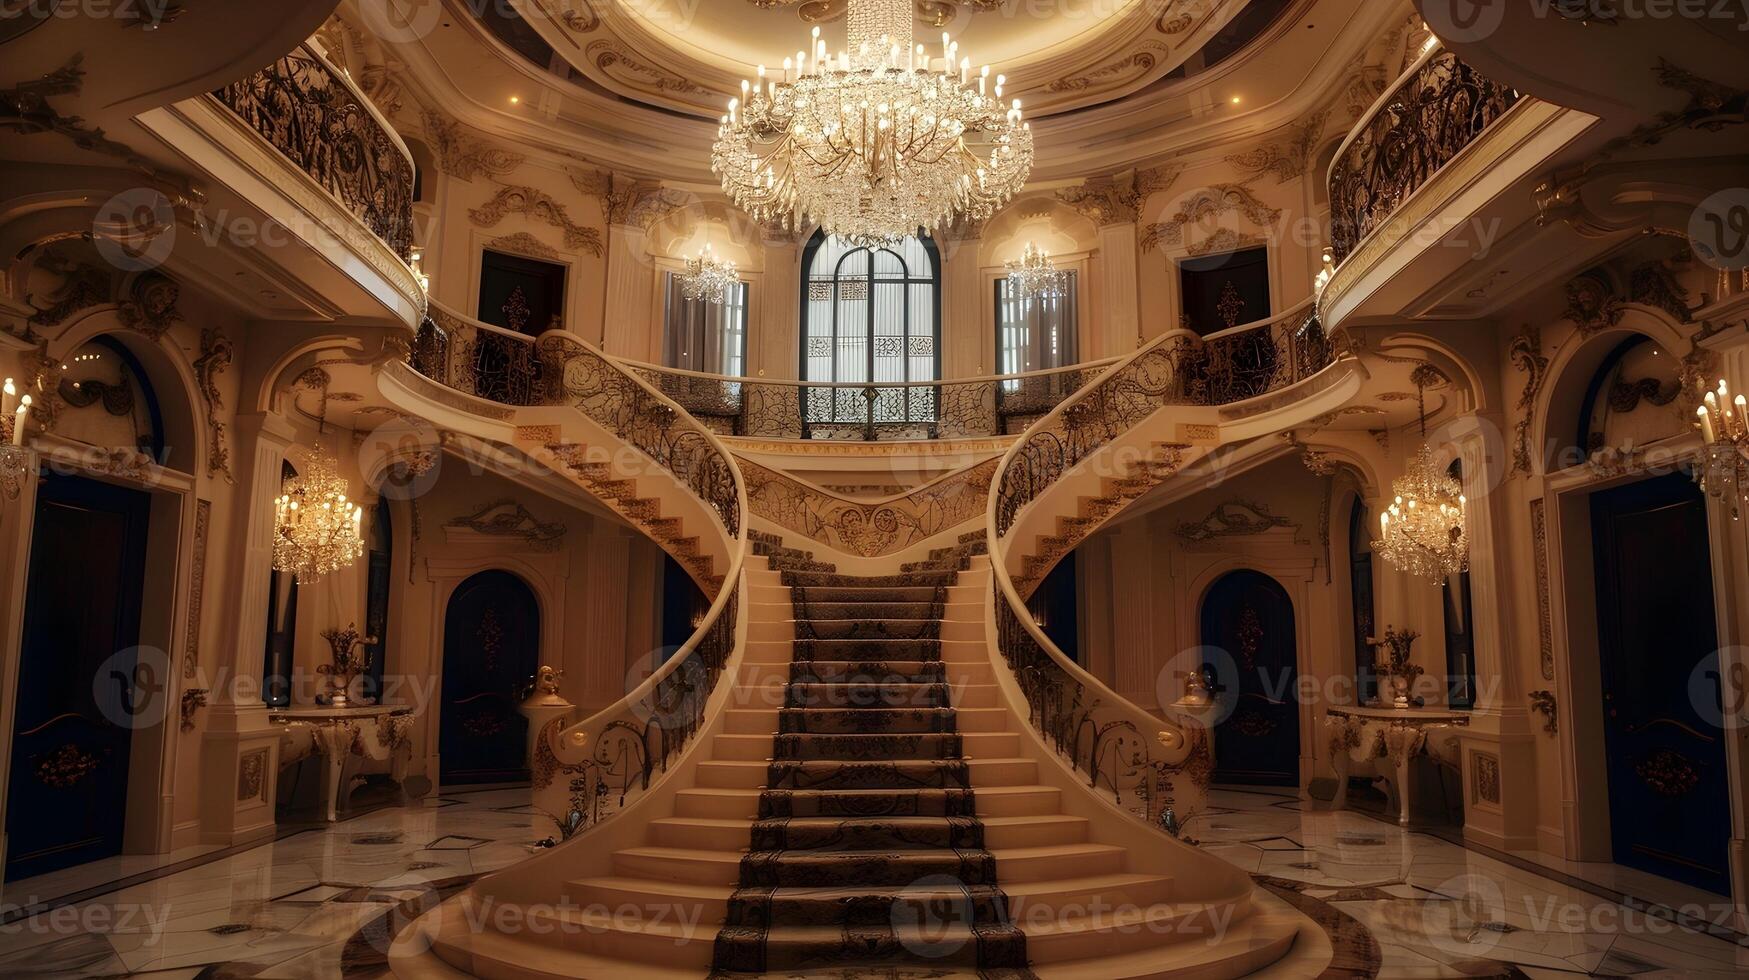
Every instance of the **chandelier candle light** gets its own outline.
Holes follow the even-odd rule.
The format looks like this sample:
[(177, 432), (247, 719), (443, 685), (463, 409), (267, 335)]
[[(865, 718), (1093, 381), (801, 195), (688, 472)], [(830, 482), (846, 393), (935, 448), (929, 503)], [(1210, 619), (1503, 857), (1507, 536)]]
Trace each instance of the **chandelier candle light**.
[(1054, 265), (1049, 253), (1042, 250), (1034, 243), (1029, 242), (1023, 257), (1006, 263), (1007, 276), (1012, 286), (1022, 298), (1054, 298), (1062, 296), (1067, 291), (1068, 273)]
[(740, 96), (731, 100), (712, 151), (712, 165), (726, 194), (757, 220), (796, 228), (808, 221), (856, 245), (889, 242), (965, 218), (985, 220), (1022, 188), (1032, 168), (1033, 138), (1018, 101), (1003, 103), (1004, 76), (991, 77), (988, 65), (976, 72), (947, 33), (934, 53), (913, 42), (915, 16), (912, 0), (849, 0), (847, 50), (831, 53), (816, 26), (810, 47), (784, 60), (780, 78), (760, 65), (757, 81), (743, 81)]
[(1710, 496), (1730, 502), (1733, 520), (1740, 519), (1740, 502), (1749, 502), (1749, 400), (1742, 394), (1731, 396), (1727, 381), (1720, 379), (1716, 390), (1706, 392), (1696, 414), (1706, 448), (1703, 465), (1696, 475), (1697, 481)]
[(275, 504), (274, 569), (295, 574), (299, 583), (314, 582), (324, 575), (350, 566), (363, 554), (362, 507), (348, 500), (348, 483), (337, 474), (337, 461), (318, 445), (310, 452), (302, 472), (287, 479)]
[(706, 243), (695, 258), (687, 262), (685, 271), (681, 276), (682, 291), (686, 299), (722, 304), (728, 301), (732, 290), (739, 285), (738, 269), (735, 263), (717, 257), (710, 244)]
[(1459, 480), (1439, 468), (1427, 443), (1424, 387), (1418, 370), (1416, 378), (1423, 443), (1405, 473), (1393, 483), (1394, 500), (1380, 515), (1380, 538), (1372, 543), (1375, 554), (1407, 573), (1439, 582), (1468, 570), (1468, 552), (1465, 519), (1466, 498)]

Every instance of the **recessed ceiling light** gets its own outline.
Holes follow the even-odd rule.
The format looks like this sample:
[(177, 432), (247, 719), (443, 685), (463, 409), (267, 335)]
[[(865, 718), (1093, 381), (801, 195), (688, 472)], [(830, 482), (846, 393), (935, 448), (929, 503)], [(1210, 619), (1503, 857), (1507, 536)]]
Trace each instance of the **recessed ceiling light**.
[(1236, 95), (1231, 98), (1231, 103), (1236, 105), (1241, 103), (1241, 97)]
[(509, 102), (514, 105), (520, 103), (520, 97), (514, 95), (509, 98)]

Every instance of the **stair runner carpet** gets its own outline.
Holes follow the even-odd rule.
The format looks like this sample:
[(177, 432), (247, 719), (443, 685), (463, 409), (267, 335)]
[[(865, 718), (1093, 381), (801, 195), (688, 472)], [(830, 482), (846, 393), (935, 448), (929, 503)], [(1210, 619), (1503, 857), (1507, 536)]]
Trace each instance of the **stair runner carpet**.
[(896, 577), (841, 576), (807, 554), (765, 542), (760, 546), (791, 591), (796, 629), (793, 660), (759, 809), (724, 926), (715, 942), (714, 978), (763, 974), (883, 978), (974, 975), (994, 980), (1029, 979), (1024, 935), (1010, 920), (1008, 899), (999, 887), (994, 857), (986, 848), (941, 655), (941, 624), (946, 591), (964, 565), (966, 549), (950, 549)]

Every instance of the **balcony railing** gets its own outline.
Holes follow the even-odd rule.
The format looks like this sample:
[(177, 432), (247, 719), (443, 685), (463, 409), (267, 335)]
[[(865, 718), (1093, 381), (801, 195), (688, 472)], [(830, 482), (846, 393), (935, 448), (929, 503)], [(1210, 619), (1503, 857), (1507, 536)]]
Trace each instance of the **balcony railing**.
[(1521, 98), (1516, 90), (1489, 80), (1449, 51), (1436, 47), (1417, 62), (1370, 110), (1337, 153), (1329, 174), (1332, 250), (1337, 263), (1343, 260), (1374, 230), (1385, 223), (1402, 204)]
[(213, 96), (296, 166), (318, 182), (403, 260), (411, 256), (413, 232), (412, 210), (414, 167), (408, 148), (352, 81), (308, 45), (302, 45), (258, 72), (213, 92)]
[(821, 384), (719, 376), (643, 364), (627, 365), (720, 434), (764, 438), (852, 441), (930, 440), (1017, 434), (1116, 362), (1112, 359), (1041, 372), (934, 382)]

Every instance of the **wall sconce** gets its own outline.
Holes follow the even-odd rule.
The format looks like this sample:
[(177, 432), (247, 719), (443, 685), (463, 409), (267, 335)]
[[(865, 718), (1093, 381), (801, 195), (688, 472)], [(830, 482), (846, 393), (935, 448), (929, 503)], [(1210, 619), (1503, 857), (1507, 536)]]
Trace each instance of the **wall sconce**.
[(1716, 389), (1706, 393), (1696, 415), (1706, 447), (1702, 464), (1696, 473), (1696, 481), (1709, 495), (1730, 505), (1733, 520), (1740, 519), (1740, 501), (1749, 500), (1749, 402), (1742, 393), (1732, 397), (1726, 380), (1720, 379)]

